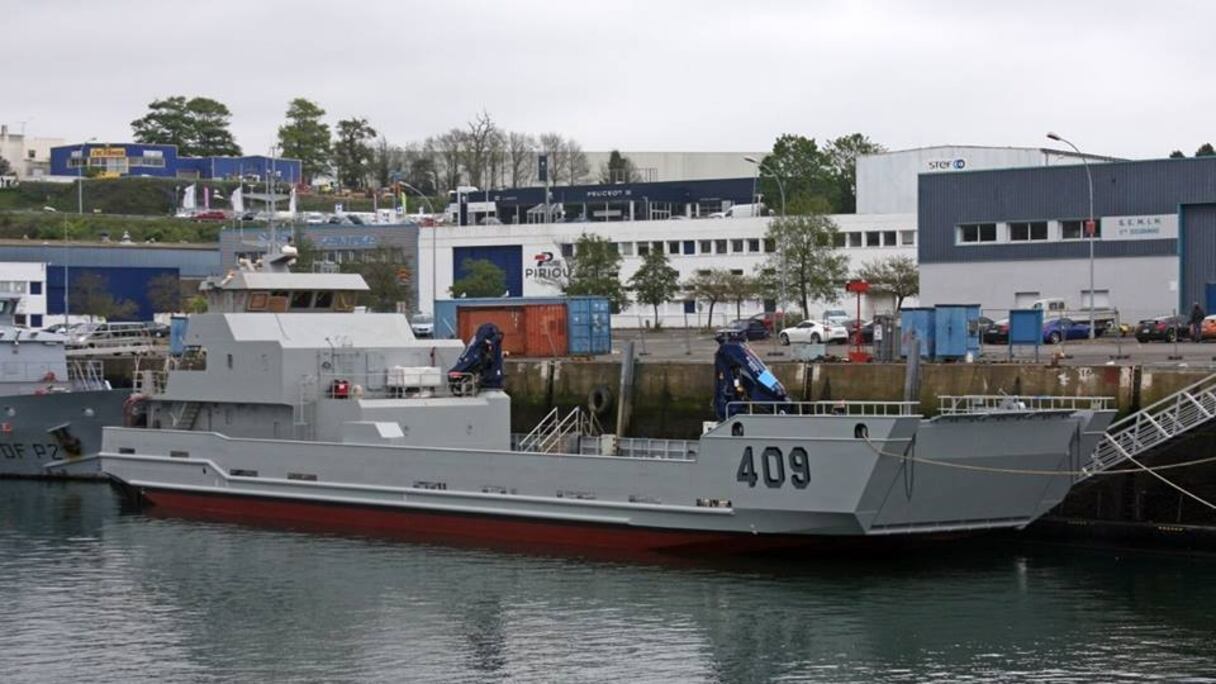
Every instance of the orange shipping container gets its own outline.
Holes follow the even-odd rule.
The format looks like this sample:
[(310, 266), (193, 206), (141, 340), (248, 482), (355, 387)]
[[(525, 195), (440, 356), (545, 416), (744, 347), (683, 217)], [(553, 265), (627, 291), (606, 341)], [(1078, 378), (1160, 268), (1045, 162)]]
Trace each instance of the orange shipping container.
[(458, 310), (458, 329), (460, 337), (465, 343), (470, 342), (479, 326), (488, 322), (494, 323), (503, 334), (503, 352), (512, 355), (524, 355), (526, 342), (523, 307), (463, 307)]
[(536, 304), (525, 307), (525, 331), (526, 335), (525, 354), (530, 357), (550, 357), (566, 355), (568, 347), (567, 334), (567, 308), (565, 304)]

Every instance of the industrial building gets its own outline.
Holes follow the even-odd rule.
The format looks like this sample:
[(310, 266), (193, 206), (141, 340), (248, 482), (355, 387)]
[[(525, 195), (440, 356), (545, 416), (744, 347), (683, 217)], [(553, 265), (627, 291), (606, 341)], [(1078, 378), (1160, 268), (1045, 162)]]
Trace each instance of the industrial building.
[[(18, 288), (22, 282), (27, 283), (25, 308), (25, 325), (37, 328), (64, 313), (65, 291), (65, 271), (68, 294), (88, 277), (100, 278), (114, 299), (132, 301), (136, 306), (130, 320), (151, 320), (154, 314), (148, 291), (153, 279), (166, 274), (173, 274), (189, 289), (206, 277), (220, 272), (219, 254), (213, 246), (195, 246), (123, 245), (119, 243), (52, 243), (23, 241), (0, 241), (0, 287)], [(67, 300), (73, 316), (80, 314), (68, 296)], [(42, 325), (37, 317), (44, 314)]]
[[(50, 174), (50, 152), (53, 147), (63, 144), (63, 139), (57, 138), (27, 136), (24, 132), (24, 125), (21, 133), (13, 133), (7, 124), (0, 126), (0, 157), (6, 160), (11, 167), (12, 175), (17, 181), (35, 179)], [(3, 180), (0, 180), (0, 187), (3, 187)]]
[[(1038, 298), (1063, 297), (1070, 308), (1080, 310), (1090, 306), (1090, 242), (1084, 226), (1089, 216), (1089, 182), (1084, 165), (1068, 165), (920, 175), (918, 225), (922, 302), (953, 302), (963, 298), (994, 311), (1023, 306)], [(1095, 225), (1093, 240), (1094, 307), (1116, 307), (1123, 322), (1188, 310), (1197, 301), (1208, 311), (1216, 310), (1216, 157), (1091, 163)]]
[(301, 161), (257, 155), (232, 157), (217, 156), (205, 157), (179, 157), (176, 145), (131, 143), (82, 143), (74, 145), (58, 146), (50, 148), (50, 172), (51, 176), (71, 178), (83, 175), (111, 178), (140, 176), (189, 179), (266, 181), (270, 177), (293, 185), (302, 181)]

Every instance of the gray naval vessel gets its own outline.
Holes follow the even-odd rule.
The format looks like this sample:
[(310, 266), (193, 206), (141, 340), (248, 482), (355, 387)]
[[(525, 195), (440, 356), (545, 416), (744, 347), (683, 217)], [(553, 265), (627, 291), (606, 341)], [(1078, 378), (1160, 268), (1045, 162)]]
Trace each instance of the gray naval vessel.
[(531, 545), (564, 545), (638, 551), (723, 553), (852, 541), (871, 543), (947, 538), (980, 531), (1024, 527), (1062, 500), (1113, 414), (1104, 398), (947, 397), (940, 415), (926, 419), (912, 402), (794, 402), (744, 342), (722, 338), (715, 364), (717, 417), (697, 440), (640, 439), (599, 434), (582, 410), (551, 414), (528, 435), (511, 434), (510, 399), (504, 390), (501, 332), (485, 324), (467, 346), (459, 340), (415, 340), (404, 315), (357, 311), (356, 296), (368, 287), (358, 274), (290, 272), (291, 247), (202, 284), (209, 311), (189, 318), (185, 352), (162, 372), (144, 372), (139, 380), (142, 426), (106, 428), (98, 460), (118, 486), (163, 513), (286, 526), (398, 534), (410, 538)]
[(97, 461), (91, 457), (100, 449), (102, 427), (108, 425), (121, 425), (127, 391), (111, 389), (104, 379), (99, 362), (69, 361), (66, 354), (67, 339), (64, 335), (14, 326), (13, 320), (21, 295), (13, 293), (0, 293), (0, 477), (100, 476)]

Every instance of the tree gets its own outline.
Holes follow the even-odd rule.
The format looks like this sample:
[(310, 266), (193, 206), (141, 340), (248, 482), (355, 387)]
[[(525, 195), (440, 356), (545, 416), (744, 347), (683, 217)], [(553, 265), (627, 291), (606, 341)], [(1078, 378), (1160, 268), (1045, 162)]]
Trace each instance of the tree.
[(287, 123), (278, 129), (278, 138), (283, 156), (301, 160), (303, 180), (309, 183), (314, 176), (329, 171), (331, 156), (331, 133), (329, 125), (320, 121), (326, 112), (318, 105), (304, 98), (296, 98), (291, 101), (286, 113)]
[(445, 133), (428, 139), (425, 145), (426, 149), (431, 152), (440, 186), (436, 190), (440, 192), (454, 190), (461, 184), (461, 151), (465, 135), (464, 131), (454, 128)]
[(856, 213), (856, 161), (859, 156), (887, 151), (882, 145), (873, 142), (858, 132), (831, 140), (825, 148), (830, 167), (830, 172), (835, 181), (836, 202), (833, 208), (833, 213)]
[(565, 173), (569, 185), (574, 185), (584, 180), (590, 171), (589, 164), (580, 144), (572, 139), (568, 139), (565, 144), (563, 165), (559, 169)]
[(766, 266), (778, 274), (797, 296), (804, 318), (809, 318), (809, 303), (813, 300), (835, 301), (839, 289), (847, 277), (847, 258), (835, 245), (835, 237), (838, 232), (837, 225), (824, 212), (821, 204), (817, 211), (812, 208), (812, 213), (778, 218), (770, 222), (765, 238), (774, 242), (777, 248), (770, 256)]
[(679, 291), (679, 272), (670, 266), (667, 255), (662, 250), (651, 250), (644, 258), (643, 262), (629, 281), (631, 289), (635, 291), (638, 304), (651, 304), (654, 312), (654, 327), (657, 328), (661, 325), (658, 312), (658, 306), (674, 298)]
[(814, 139), (798, 135), (784, 134), (777, 139), (770, 154), (763, 159), (758, 185), (768, 206), (779, 206), (781, 199), (781, 187), (785, 189), (786, 214), (807, 214), (822, 210), (826, 206), (828, 212), (839, 204), (839, 181), (833, 174), (831, 161), (826, 152), (820, 148)]
[(173, 313), (181, 310), (181, 282), (177, 275), (170, 273), (166, 273), (155, 277), (148, 282), (147, 295), (154, 312), (161, 313)]
[(1214, 149), (1212, 144), (1206, 142), (1201, 146), (1199, 147), (1195, 153), (1194, 157), (1212, 156), (1216, 155), (1216, 149)]
[(179, 156), (188, 157), (219, 156), (236, 156), (242, 153), (228, 128), (231, 113), (225, 105), (213, 99), (197, 97), (188, 100), (183, 96), (174, 96), (161, 100), (155, 100), (149, 104), (149, 112), (143, 117), (131, 122), (135, 140), (140, 143), (176, 145)]
[(491, 153), (498, 130), (492, 118), (484, 111), (467, 124), (467, 130), (463, 137), (460, 159), (468, 178), (470, 185), (487, 190), (489, 178), (488, 174), (491, 164)]
[(353, 118), (339, 121), (337, 125), (337, 140), (334, 146), (334, 159), (337, 170), (339, 183), (343, 186), (352, 189), (365, 188), (373, 153), (368, 141), (376, 137), (377, 133), (368, 123), (365, 118)]
[(1179, 150), (1174, 150), (1169, 154), (1169, 158), (1185, 158), (1185, 154)]
[(726, 269), (703, 269), (695, 272), (693, 276), (684, 282), (682, 286), (686, 293), (694, 299), (709, 302), (707, 321), (707, 327), (712, 327), (714, 309), (717, 302), (726, 300), (730, 295), (730, 282), (731, 272)]
[(919, 276), (917, 263), (913, 258), (905, 256), (894, 256), (867, 263), (858, 270), (857, 277), (868, 282), (873, 293), (890, 295), (895, 298), (895, 311), (901, 309), (905, 298), (919, 295)]
[(741, 318), (741, 311), (742, 303), (755, 298), (758, 290), (755, 280), (745, 274), (728, 272), (725, 277), (726, 299), (736, 304), (736, 318)]
[(398, 302), (405, 302), (410, 296), (409, 282), (411, 271), (409, 264), (400, 250), (384, 247), (364, 252), (362, 260), (357, 262), (345, 262), (340, 266), (343, 273), (357, 273), (363, 277), (369, 288), (368, 292), (359, 294), (359, 303), (374, 311), (390, 312), (396, 310)]
[(465, 259), (461, 265), (465, 275), (455, 281), (449, 289), (451, 296), (458, 298), (469, 297), (500, 297), (508, 290), (504, 271), (491, 261), (483, 259)]
[(558, 133), (551, 132), (540, 135), (540, 151), (548, 156), (549, 180), (552, 185), (560, 184), (560, 177), (565, 163), (567, 151), (565, 139)]
[(564, 273), (552, 279), (567, 296), (591, 295), (608, 297), (614, 313), (619, 313), (628, 302), (628, 296), (618, 276), (622, 259), (615, 246), (609, 239), (597, 235), (583, 234), (577, 240), (574, 247), (574, 256), (566, 259), (568, 267)]
[(108, 320), (132, 318), (138, 311), (137, 303), (129, 300), (117, 299), (109, 292), (109, 282), (106, 277), (92, 272), (86, 272), (72, 278), (70, 305), (72, 312), (92, 318), (104, 318)]
[(601, 184), (633, 183), (638, 181), (639, 176), (631, 160), (616, 150), (612, 150), (607, 162), (601, 165), (600, 174), (600, 180)]
[(0, 176), (4, 175), (8, 175), (12, 173), (11, 164), (4, 158), (0, 156)]
[(534, 175), (534, 166), (536, 155), (536, 139), (532, 136), (524, 133), (510, 132), (506, 138), (507, 161), (510, 177), (511, 187), (522, 187), (531, 181)]

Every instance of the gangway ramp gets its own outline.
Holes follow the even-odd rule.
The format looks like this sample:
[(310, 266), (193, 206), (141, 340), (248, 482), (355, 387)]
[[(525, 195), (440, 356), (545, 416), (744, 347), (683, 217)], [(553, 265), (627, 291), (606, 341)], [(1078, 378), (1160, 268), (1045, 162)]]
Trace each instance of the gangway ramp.
[(1166, 397), (1112, 424), (1098, 442), (1092, 454), (1092, 460), (1086, 471), (1092, 475), (1100, 473), (1161, 446), (1181, 435), (1209, 422), (1216, 418), (1216, 374), (1213, 374)]

